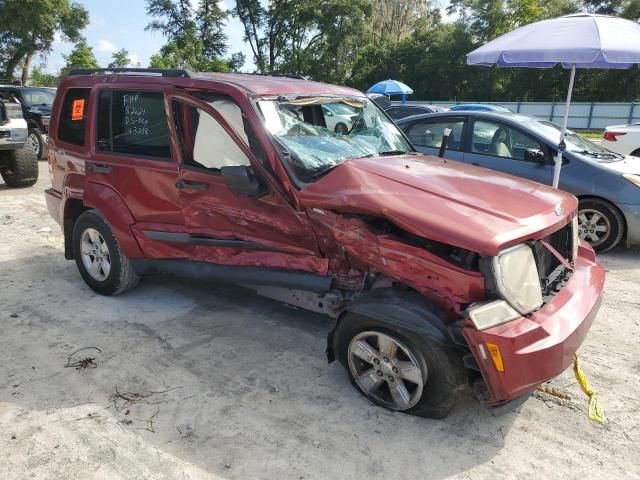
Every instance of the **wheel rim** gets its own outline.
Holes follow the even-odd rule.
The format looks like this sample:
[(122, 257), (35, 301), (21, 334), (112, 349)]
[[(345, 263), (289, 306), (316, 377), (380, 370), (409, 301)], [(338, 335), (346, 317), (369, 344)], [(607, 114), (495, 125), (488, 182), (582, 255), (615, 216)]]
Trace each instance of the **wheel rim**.
[(40, 147), (40, 143), (38, 137), (34, 134), (30, 134), (29, 137), (29, 144), (35, 154), (39, 156)]
[(335, 132), (339, 134), (345, 134), (348, 132), (348, 128), (345, 124), (339, 123), (338, 123), (335, 128)]
[(427, 372), (423, 372), (415, 357), (408, 348), (395, 338), (379, 332), (367, 331), (359, 334), (351, 340), (348, 350), (348, 362), (351, 373), (356, 383), (365, 394), (377, 403), (393, 410), (406, 410), (416, 405), (421, 397)]
[(99, 232), (92, 228), (87, 228), (83, 233), (81, 237), (81, 252), (82, 260), (86, 270), (93, 279), (99, 281), (104, 281), (110, 275), (111, 263), (110, 253), (106, 242)]
[(600, 245), (607, 241), (611, 233), (611, 222), (602, 212), (592, 209), (584, 209), (579, 211), (578, 215), (579, 233), (580, 238), (588, 242), (595, 247)]

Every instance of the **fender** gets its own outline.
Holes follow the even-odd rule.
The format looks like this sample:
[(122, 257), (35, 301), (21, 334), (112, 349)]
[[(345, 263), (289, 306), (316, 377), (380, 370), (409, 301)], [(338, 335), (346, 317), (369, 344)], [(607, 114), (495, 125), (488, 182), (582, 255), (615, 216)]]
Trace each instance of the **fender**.
[(439, 309), (418, 292), (412, 291), (403, 291), (393, 288), (379, 288), (365, 293), (347, 306), (340, 315), (333, 329), (329, 332), (327, 340), (327, 356), (329, 363), (334, 362), (336, 347), (333, 336), (348, 312), (364, 316), (387, 323), (391, 328), (396, 327), (429, 338), (437, 343), (448, 347), (459, 348), (453, 340), (450, 334), (444, 319), (446, 318)]
[(126, 256), (131, 259), (140, 258), (145, 258), (131, 230), (131, 226), (136, 222), (121, 196), (113, 189), (105, 185), (93, 182), (86, 182), (83, 194), (83, 202), (85, 206), (96, 209), (102, 213), (106, 219), (120, 246), (123, 250)]

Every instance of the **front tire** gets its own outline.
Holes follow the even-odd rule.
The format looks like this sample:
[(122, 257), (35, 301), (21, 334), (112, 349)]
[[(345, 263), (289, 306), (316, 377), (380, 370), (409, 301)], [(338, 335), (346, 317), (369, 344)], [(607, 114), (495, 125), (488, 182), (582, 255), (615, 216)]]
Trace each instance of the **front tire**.
[(37, 160), (42, 160), (44, 157), (44, 140), (40, 129), (29, 129), (28, 134), (28, 138), (27, 143), (29, 147), (33, 150), (36, 156)]
[(617, 246), (620, 242), (624, 234), (625, 225), (622, 215), (617, 208), (604, 200), (590, 198), (580, 201), (578, 214), (579, 232), (580, 238), (586, 241), (598, 252), (605, 252)]
[(28, 187), (34, 185), (38, 179), (38, 161), (33, 151), (27, 145), (23, 148), (18, 150), (0, 151), (0, 174), (8, 186), (13, 188)]
[(351, 383), (373, 403), (388, 409), (425, 417), (438, 418), (445, 418), (454, 407), (465, 384), (463, 368), (460, 357), (457, 353), (413, 332), (406, 331), (384, 322), (348, 312), (340, 321), (334, 336), (338, 357), (348, 373)]
[(97, 210), (90, 210), (81, 214), (75, 223), (72, 235), (73, 252), (77, 267), (86, 283), (95, 291), (103, 295), (117, 295), (133, 288), (138, 284), (139, 278), (133, 269), (130, 262), (121, 249), (117, 241), (103, 216)]

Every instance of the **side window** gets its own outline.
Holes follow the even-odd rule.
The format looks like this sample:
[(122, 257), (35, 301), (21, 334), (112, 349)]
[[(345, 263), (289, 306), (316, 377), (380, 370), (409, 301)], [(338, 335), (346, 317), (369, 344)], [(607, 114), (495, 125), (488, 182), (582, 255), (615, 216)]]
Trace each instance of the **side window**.
[(437, 121), (419, 121), (411, 124), (407, 132), (407, 136), (414, 145), (423, 147), (440, 148), (444, 134), (445, 129), (449, 128), (451, 131), (447, 145), (447, 150), (462, 151), (462, 135), (464, 123), (464, 119), (453, 119), (445, 120), (441, 119)]
[(181, 102), (175, 101), (173, 105), (173, 112), (177, 127), (182, 156), (183, 164), (214, 171), (219, 171), (221, 167), (230, 166), (250, 165), (249, 158), (215, 118), (197, 107)]
[(86, 88), (71, 88), (66, 93), (63, 102), (59, 119), (58, 130), (58, 139), (71, 144), (81, 146), (85, 146), (85, 136), (89, 97), (92, 89)]
[(109, 152), (134, 156), (149, 157), (167, 160), (171, 160), (171, 152), (167, 118), (165, 110), (163, 93), (157, 92), (127, 91), (113, 90), (104, 90), (99, 93), (98, 104), (97, 133), (97, 149), (102, 152)]
[(265, 166), (267, 159), (265, 153), (250, 124), (239, 105), (227, 95), (213, 94), (197, 94), (193, 96), (206, 102), (219, 113), (250, 149), (258, 160)]
[(527, 135), (506, 125), (485, 121), (475, 121), (472, 136), (472, 152), (506, 158), (524, 161), (525, 157), (526, 151), (530, 149), (543, 150), (543, 146), (538, 141)]

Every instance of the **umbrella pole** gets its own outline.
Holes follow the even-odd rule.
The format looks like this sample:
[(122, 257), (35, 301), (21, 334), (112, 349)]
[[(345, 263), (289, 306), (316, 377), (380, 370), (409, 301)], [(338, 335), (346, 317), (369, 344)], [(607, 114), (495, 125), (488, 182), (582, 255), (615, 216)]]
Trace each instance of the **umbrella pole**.
[(566, 147), (565, 141), (565, 137), (567, 129), (568, 118), (575, 76), (576, 69), (575, 64), (572, 67), (571, 72), (563, 120), (557, 154), (555, 159), (555, 163), (553, 181), (553, 187), (558, 189), (562, 160), (562, 155)]

